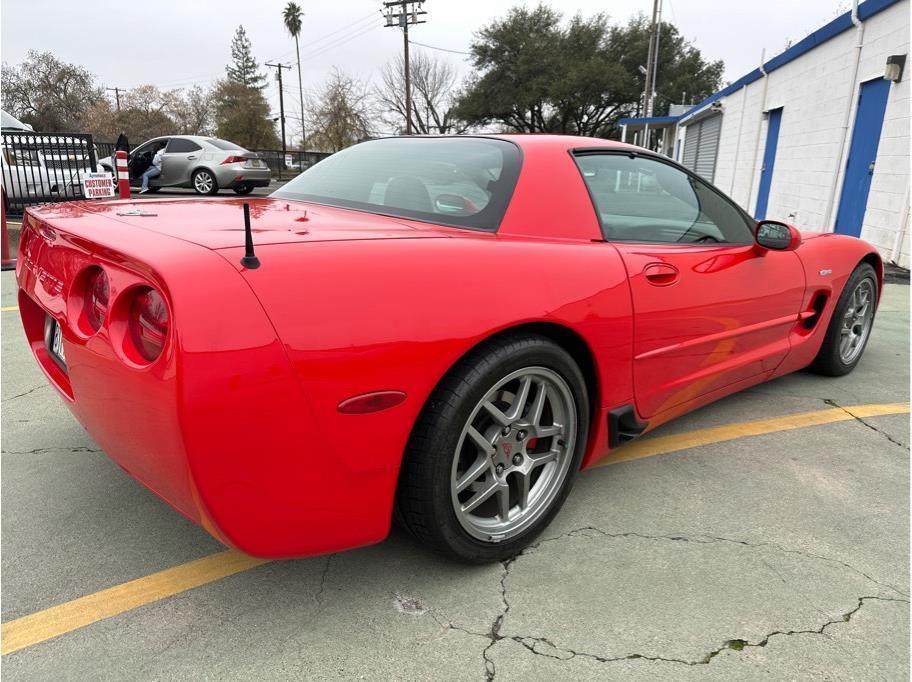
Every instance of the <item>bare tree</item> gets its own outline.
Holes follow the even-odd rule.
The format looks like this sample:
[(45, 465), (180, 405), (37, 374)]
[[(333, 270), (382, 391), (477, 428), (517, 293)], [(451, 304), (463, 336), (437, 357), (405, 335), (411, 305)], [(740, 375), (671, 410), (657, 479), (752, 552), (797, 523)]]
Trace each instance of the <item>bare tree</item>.
[(207, 91), (198, 85), (186, 90), (180, 90), (172, 91), (172, 100), (169, 106), (171, 116), (175, 121), (177, 130), (182, 134), (195, 135), (206, 135), (211, 134), (213, 127), (213, 96), (212, 91)]
[(62, 62), (53, 53), (29, 50), (24, 61), (14, 66), (4, 63), (2, 67), (2, 106), (8, 112), (42, 132), (74, 131), (79, 130), (81, 118), (92, 105), (102, 98), (103, 90), (96, 82), (93, 75), (81, 66)]
[[(412, 89), (412, 123), (419, 134), (443, 134), (464, 132), (468, 126), (454, 117), (454, 104), (457, 94), (457, 74), (455, 68), (449, 63), (416, 50), (410, 57), (410, 69)], [(384, 123), (404, 131), (406, 115), (405, 108), (404, 59), (401, 55), (396, 59), (386, 63), (381, 71), (382, 84), (375, 88), (375, 92), (378, 102), (383, 109)]]
[(371, 135), (372, 104), (370, 94), (366, 85), (361, 81), (335, 68), (330, 76), (308, 108), (308, 125), (311, 131), (309, 138), (309, 146), (314, 149), (335, 152), (353, 144)]

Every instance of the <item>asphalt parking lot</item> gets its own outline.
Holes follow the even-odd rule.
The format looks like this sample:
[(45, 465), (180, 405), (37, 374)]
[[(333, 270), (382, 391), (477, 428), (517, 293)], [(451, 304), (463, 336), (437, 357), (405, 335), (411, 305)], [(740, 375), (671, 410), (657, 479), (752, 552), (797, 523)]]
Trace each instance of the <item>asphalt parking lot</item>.
[(429, 554), (397, 530), (381, 545), (334, 555), (293, 561), (256, 562), (226, 549), (130, 478), (102, 454), (64, 406), (29, 355), (19, 323), (13, 274), (2, 273), (2, 673), (10, 679), (243, 678), (523, 680), (536, 679), (909, 679), (909, 287), (888, 284), (866, 355), (853, 375), (837, 380), (798, 373), (726, 399), (663, 427), (581, 476), (565, 507), (538, 543), (511, 562), (484, 567), (458, 566)]

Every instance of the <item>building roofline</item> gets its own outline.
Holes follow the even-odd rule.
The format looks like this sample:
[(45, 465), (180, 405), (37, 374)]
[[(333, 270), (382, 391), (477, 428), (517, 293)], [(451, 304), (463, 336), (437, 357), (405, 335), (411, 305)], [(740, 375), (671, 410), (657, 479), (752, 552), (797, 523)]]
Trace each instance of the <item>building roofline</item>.
[[(762, 78), (764, 73), (768, 74), (798, 58), (853, 27), (851, 9), (834, 19), (766, 62), (762, 66), (750, 72), (692, 107), (682, 114), (676, 117), (630, 118), (622, 119), (618, 122), (623, 125), (634, 123), (651, 123), (655, 118), (683, 123), (711, 103), (736, 91)], [(858, 5), (858, 19), (864, 21), (902, 0), (866, 0)]]

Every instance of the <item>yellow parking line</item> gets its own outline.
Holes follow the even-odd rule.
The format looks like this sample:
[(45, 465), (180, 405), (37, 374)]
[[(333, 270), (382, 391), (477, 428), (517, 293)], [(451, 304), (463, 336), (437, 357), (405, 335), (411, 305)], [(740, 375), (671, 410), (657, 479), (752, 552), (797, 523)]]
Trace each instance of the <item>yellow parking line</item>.
[(906, 403), (892, 404), (877, 404), (859, 405), (786, 415), (762, 420), (751, 421), (657, 437), (645, 437), (641, 440), (637, 440), (617, 450), (598, 463), (593, 468), (679, 451), (685, 449), (752, 436), (852, 420), (856, 417), (860, 418), (909, 413), (910, 405)]
[(233, 550), (228, 550), (127, 582), (2, 624), (2, 654), (5, 655), (110, 617), (263, 564), (269, 560), (253, 558)]
[(4, 307), (0, 308), (0, 312), (7, 312), (18, 311), (18, 306), (6, 306), (8, 307)]
[[(45, 641), (99, 621), (264, 564), (267, 560), (250, 557), (233, 550), (228, 550), (118, 585), (2, 624), (2, 655), (8, 654)], [(623, 447), (595, 466), (600, 466), (683, 450), (689, 448), (741, 438), (868, 417), (910, 413), (909, 403), (861, 405), (794, 414), (653, 438), (647, 437)]]

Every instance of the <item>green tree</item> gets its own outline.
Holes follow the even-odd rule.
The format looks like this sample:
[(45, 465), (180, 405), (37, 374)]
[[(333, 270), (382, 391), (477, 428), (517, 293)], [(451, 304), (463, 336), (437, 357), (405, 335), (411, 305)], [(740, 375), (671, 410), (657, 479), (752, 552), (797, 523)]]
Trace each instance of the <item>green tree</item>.
[[(560, 13), (542, 3), (533, 9), (519, 7), (511, 9), (505, 18), (480, 29), (472, 46), (474, 72), (456, 107), (456, 116), (475, 126), (499, 125), (511, 131), (565, 133), (603, 137), (616, 136), (618, 118), (636, 113), (644, 83), (638, 67), (646, 64), (649, 36), (649, 22), (640, 14), (623, 27), (612, 27), (604, 13), (587, 18), (577, 15), (565, 23)], [(701, 99), (721, 86), (722, 62), (707, 62), (696, 48), (681, 37), (674, 25), (662, 23), (655, 113), (659, 115), (667, 111), (668, 106), (683, 90), (688, 98)]]
[(93, 75), (81, 66), (63, 62), (50, 52), (38, 52), (30, 49), (22, 63), (17, 66), (2, 65), (1, 101), (3, 109), (41, 132), (72, 132), (80, 130), (82, 118), (95, 103), (103, 99), (104, 89), (95, 82)]
[(225, 79), (217, 83), (213, 91), (212, 97), (216, 134), (220, 137), (230, 140), (250, 149), (277, 148), (280, 143), (270, 116), (269, 106), (260, 90), (229, 79)]
[(283, 12), (283, 21), (286, 28), (290, 35), (294, 36), (297, 62), (297, 69), (299, 85), (300, 111), (301, 115), (302, 137), (301, 148), (306, 150), (306, 142), (305, 119), (301, 64), (299, 46), (299, 36), (301, 31), (303, 12), (298, 4), (290, 1), (286, 6)]
[(241, 84), (247, 87), (262, 90), (266, 84), (265, 76), (259, 72), (259, 66), (252, 54), (252, 46), (243, 26), (239, 26), (232, 40), (231, 47), (232, 62), (226, 66), (226, 71), (228, 80)]
[[(700, 51), (682, 36), (673, 24), (663, 21), (660, 34), (658, 68), (656, 83), (657, 93), (653, 108), (654, 115), (665, 115), (670, 104), (698, 102), (721, 88), (724, 66), (722, 61), (706, 61)], [(637, 14), (624, 26), (612, 28), (610, 38), (610, 56), (628, 73), (626, 96), (628, 113), (636, 113), (636, 103), (641, 96), (644, 88), (643, 76), (638, 71), (639, 65), (645, 65), (647, 60), (650, 28), (650, 21), (644, 14)]]

